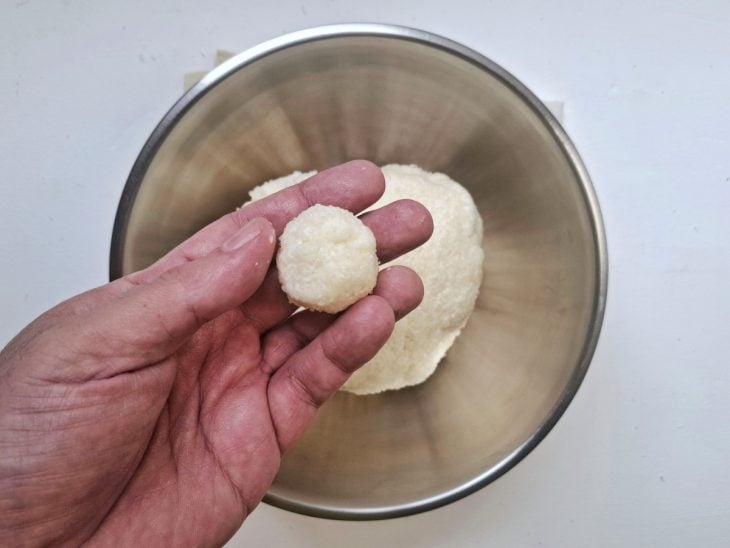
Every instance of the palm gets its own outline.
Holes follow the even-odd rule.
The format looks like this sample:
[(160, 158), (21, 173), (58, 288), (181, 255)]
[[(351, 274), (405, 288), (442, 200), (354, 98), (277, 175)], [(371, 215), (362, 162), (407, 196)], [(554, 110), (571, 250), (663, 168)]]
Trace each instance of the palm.
[(130, 523), (146, 524), (145, 517), (153, 508), (158, 520), (168, 530), (155, 532), (167, 540), (176, 535), (182, 539), (195, 537), (204, 543), (219, 542), (230, 536), (262, 497), (278, 469), (281, 456), (267, 398), (268, 377), (260, 369), (260, 337), (258, 331), (237, 311), (225, 315), (202, 327), (164, 366), (182, 373), (174, 378), (169, 396), (149, 437), (139, 436), (144, 444), (149, 439), (143, 458), (124, 492), (108, 516), (99, 532), (120, 540), (127, 533), (135, 537), (137, 532), (129, 528)]

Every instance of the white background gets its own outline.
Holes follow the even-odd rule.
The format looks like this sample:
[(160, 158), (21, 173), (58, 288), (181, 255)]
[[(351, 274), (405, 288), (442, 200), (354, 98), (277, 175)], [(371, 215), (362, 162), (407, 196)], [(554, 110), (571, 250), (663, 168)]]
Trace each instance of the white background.
[(502, 479), (466, 499), (427, 514), (384, 522), (348, 523), (307, 518), (262, 505), (232, 541), (237, 546), (721, 546), (730, 545), (730, 313), (730, 5), (725, 1), (648, 2), (398, 1), (131, 1), (123, 2), (0, 0), (0, 346), (37, 314), (67, 296), (106, 281), (108, 248), (116, 205), (130, 167), (151, 129), (181, 93), (182, 74), (211, 67), (217, 47), (238, 51), (285, 32), (323, 23), (365, 21), (396, 23), (420, 27), (463, 42), (502, 64), (545, 100), (565, 100), (565, 124), (593, 176), (606, 221), (610, 262), (608, 310), (598, 350), (582, 389), (556, 428), (534, 452)]

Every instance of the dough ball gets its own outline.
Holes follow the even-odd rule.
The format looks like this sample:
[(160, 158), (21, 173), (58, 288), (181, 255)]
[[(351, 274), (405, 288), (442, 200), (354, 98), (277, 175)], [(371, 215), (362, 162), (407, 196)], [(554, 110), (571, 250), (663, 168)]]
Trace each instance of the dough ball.
[(320, 205), (314, 205), (301, 213), (287, 224), (280, 238), (280, 246), (277, 256), (277, 266), (281, 285), (291, 302), (309, 309), (331, 313), (338, 313), (370, 293), (376, 285), (379, 265), (376, 253), (376, 241), (372, 232), (351, 212), (337, 207)]

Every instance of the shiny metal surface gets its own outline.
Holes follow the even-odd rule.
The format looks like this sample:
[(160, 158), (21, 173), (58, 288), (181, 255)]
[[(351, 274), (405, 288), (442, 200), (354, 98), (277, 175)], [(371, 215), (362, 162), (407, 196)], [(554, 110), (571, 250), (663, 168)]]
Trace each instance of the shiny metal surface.
[(479, 299), (469, 323), (434, 376), (421, 386), (366, 398), (341, 393), (323, 407), (317, 421), (295, 449), (288, 454), (266, 500), (278, 506), (311, 515), (342, 519), (372, 519), (400, 516), (433, 508), (461, 497), (493, 481), (519, 461), (547, 434), (573, 397), (587, 369), (599, 332), (606, 296), (606, 249), (600, 212), (587, 173), (566, 134), (541, 103), (513, 77), (486, 58), (454, 42), (417, 30), (381, 25), (341, 25), (307, 30), (276, 39), (236, 56), (207, 76), (177, 103), (150, 137), (133, 169), (119, 207), (111, 250), (111, 278), (142, 268), (202, 226), (247, 200), (247, 190), (260, 182), (296, 170), (320, 169), (354, 158), (367, 158), (377, 163), (412, 163), (448, 174), (469, 188), (484, 218), (485, 271)]

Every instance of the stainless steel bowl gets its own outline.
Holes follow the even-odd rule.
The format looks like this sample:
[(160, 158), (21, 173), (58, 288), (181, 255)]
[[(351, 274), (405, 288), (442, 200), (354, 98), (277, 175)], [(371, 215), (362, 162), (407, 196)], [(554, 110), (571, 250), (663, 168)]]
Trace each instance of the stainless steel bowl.
[(485, 486), (515, 465), (546, 435), (565, 410), (585, 374), (599, 334), (606, 296), (607, 253), (599, 209), (588, 175), (567, 135), (541, 102), (516, 79), (492, 61), (455, 42), (421, 31), (392, 26), (360, 24), (322, 27), (294, 33), (245, 51), (212, 72), (178, 101), (150, 136), (130, 174), (117, 214), (111, 250), (111, 278), (145, 267), (199, 228), (247, 200), (247, 190), (262, 181), (298, 170), (321, 169), (354, 158), (367, 158), (379, 164), (410, 163), (446, 173), (469, 188), (484, 219), (485, 270), (480, 296), (471, 320), (433, 377), (420, 386), (375, 396), (359, 397), (342, 393), (325, 405), (313, 427), (287, 456), (265, 500), (279, 507), (315, 516), (344, 519), (374, 519), (401, 516), (441, 506)]

